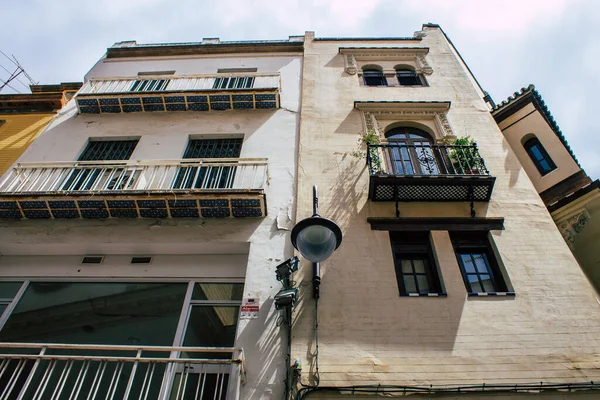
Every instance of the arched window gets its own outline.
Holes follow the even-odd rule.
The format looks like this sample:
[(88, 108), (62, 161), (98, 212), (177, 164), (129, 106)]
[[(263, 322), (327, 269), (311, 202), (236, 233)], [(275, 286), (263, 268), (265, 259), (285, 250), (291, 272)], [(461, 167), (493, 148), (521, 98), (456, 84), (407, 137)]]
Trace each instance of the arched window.
[(400, 66), (396, 66), (396, 75), (399, 85), (404, 86), (423, 86), (424, 84), (423, 78), (418, 74), (415, 70), (408, 67)]
[(432, 146), (433, 140), (430, 134), (423, 130), (415, 127), (395, 127), (384, 133), (390, 144), (388, 148), (388, 157), (395, 175), (436, 175), (440, 174), (439, 161), (439, 155)]
[(543, 176), (556, 169), (556, 165), (551, 158), (540, 142), (538, 138), (534, 136), (523, 143), (523, 145), (529, 156), (540, 173)]
[(377, 68), (376, 66), (367, 66), (363, 68), (363, 81), (366, 86), (387, 86), (387, 81), (384, 75), (382, 70)]

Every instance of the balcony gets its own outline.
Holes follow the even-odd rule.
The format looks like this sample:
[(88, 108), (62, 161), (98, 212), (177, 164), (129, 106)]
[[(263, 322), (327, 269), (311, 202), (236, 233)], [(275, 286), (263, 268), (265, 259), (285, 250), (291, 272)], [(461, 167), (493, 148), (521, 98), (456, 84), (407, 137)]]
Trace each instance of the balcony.
[(279, 98), (280, 78), (279, 74), (267, 74), (253, 73), (251, 74), (217, 74), (213, 75), (159, 76), (127, 77), (92, 79), (85, 83), (76, 96), (76, 102), (80, 113), (92, 114), (111, 113), (174, 111), (200, 111), (242, 109), (279, 109)]
[(1, 350), (0, 359), (0, 399), (147, 399), (174, 400), (193, 399), (197, 400), (210, 399), (223, 400), (239, 398), (239, 390), (245, 376), (243, 351), (235, 348), (127, 346), (4, 343), (0, 343)]
[(490, 175), (476, 146), (386, 144), (382, 145), (369, 145), (367, 152), (367, 163), (370, 175), (369, 199), (375, 201), (475, 201), (486, 202), (490, 200), (495, 178)]
[(0, 186), (0, 219), (55, 219), (156, 218), (261, 217), (266, 215), (265, 189), (268, 175), (267, 159), (258, 158), (222, 159), (143, 160), (39, 163), (20, 163), (10, 171)]

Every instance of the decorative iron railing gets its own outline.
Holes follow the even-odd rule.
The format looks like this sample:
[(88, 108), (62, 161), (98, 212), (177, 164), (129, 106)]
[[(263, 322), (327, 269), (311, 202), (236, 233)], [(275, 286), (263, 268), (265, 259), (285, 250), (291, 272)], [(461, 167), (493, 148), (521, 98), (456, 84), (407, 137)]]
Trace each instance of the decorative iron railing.
[(200, 111), (246, 109), (278, 109), (279, 105), (280, 78), (278, 74), (268, 74), (252, 73), (250, 74), (227, 74), (207, 75), (122, 77), (93, 79), (85, 83), (75, 97), (79, 112), (87, 114), (175, 111)]
[(484, 161), (475, 145), (469, 146), (417, 144), (379, 144), (377, 145), (368, 145), (367, 154), (367, 163), (371, 175), (404, 176), (490, 176), (489, 172), (485, 165)]
[(0, 193), (21, 194), (42, 194), (113, 193), (204, 191), (219, 192), (264, 189), (267, 179), (267, 158), (235, 158), (231, 159), (132, 160), (122, 161), (90, 161), (35, 163), (18, 163), (0, 184)]
[[(160, 76), (127, 77), (95, 78), (88, 81), (78, 90), (78, 95), (95, 94), (150, 92), (169, 92), (218, 90), (261, 89), (276, 89), (280, 87), (280, 78), (278, 74), (245, 73), (230, 74), (190, 75), (179, 76), (159, 75)], [(222, 79), (233, 78), (224, 83)], [(147, 82), (143, 87), (140, 83)]]
[(112, 399), (167, 400), (226, 400), (239, 398), (239, 388), (245, 377), (243, 350), (233, 348), (183, 347), (127, 346), (49, 344), (0, 343), (0, 399), (98, 400)]

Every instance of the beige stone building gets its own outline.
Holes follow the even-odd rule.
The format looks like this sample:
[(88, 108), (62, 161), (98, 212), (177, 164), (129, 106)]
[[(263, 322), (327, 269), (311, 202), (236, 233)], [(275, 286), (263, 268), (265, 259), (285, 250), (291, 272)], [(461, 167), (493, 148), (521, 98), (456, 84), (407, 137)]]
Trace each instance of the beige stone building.
[(523, 162), (519, 152), (501, 123), (500, 130), (484, 99), (486, 95), (452, 43), (439, 26), (428, 23), (412, 36), (403, 38), (319, 38), (308, 32), (305, 38), (298, 178), (298, 221), (312, 214), (312, 185), (319, 186), (320, 214), (337, 222), (343, 231), (343, 242), (333, 256), (321, 265), (321, 293), (318, 302), (311, 297), (311, 265), (304, 261), (300, 275), (301, 299), (296, 307), (293, 334), (293, 356), (302, 367), (298, 398), (365, 398), (409, 394), (416, 398), (596, 398), (600, 345), (600, 308), (591, 287), (538, 193), (580, 170), (556, 135), (547, 138), (558, 143), (545, 146), (558, 164), (564, 159), (573, 161), (560, 167), (560, 179), (542, 183), (528, 175), (533, 166)]
[(596, 247), (600, 241), (600, 182), (592, 180), (581, 167), (557, 124), (539, 93), (531, 84), (497, 106), (493, 106), (492, 114), (505, 137), (548, 209), (580, 265), (597, 290), (600, 290), (600, 255)]

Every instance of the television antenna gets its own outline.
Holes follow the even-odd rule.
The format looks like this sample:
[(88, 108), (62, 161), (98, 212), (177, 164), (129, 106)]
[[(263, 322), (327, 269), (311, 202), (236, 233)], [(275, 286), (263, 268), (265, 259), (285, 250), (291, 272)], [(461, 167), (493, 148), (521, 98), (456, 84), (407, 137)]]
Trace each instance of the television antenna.
[(12, 71), (0, 64), (0, 67), (8, 73), (9, 73), (9, 77), (5, 80), (0, 78), (0, 92), (6, 87), (8, 87), (19, 94), (20, 91), (10, 84), (14, 81), (19, 83), (29, 90), (29, 86), (22, 81), (18, 76), (22, 75), (29, 80), (29, 84), (33, 85), (37, 84), (24, 68), (19, 62), (13, 54), (12, 58), (5, 54), (4, 52), (0, 51), (0, 53), (14, 65), (14, 70)]

